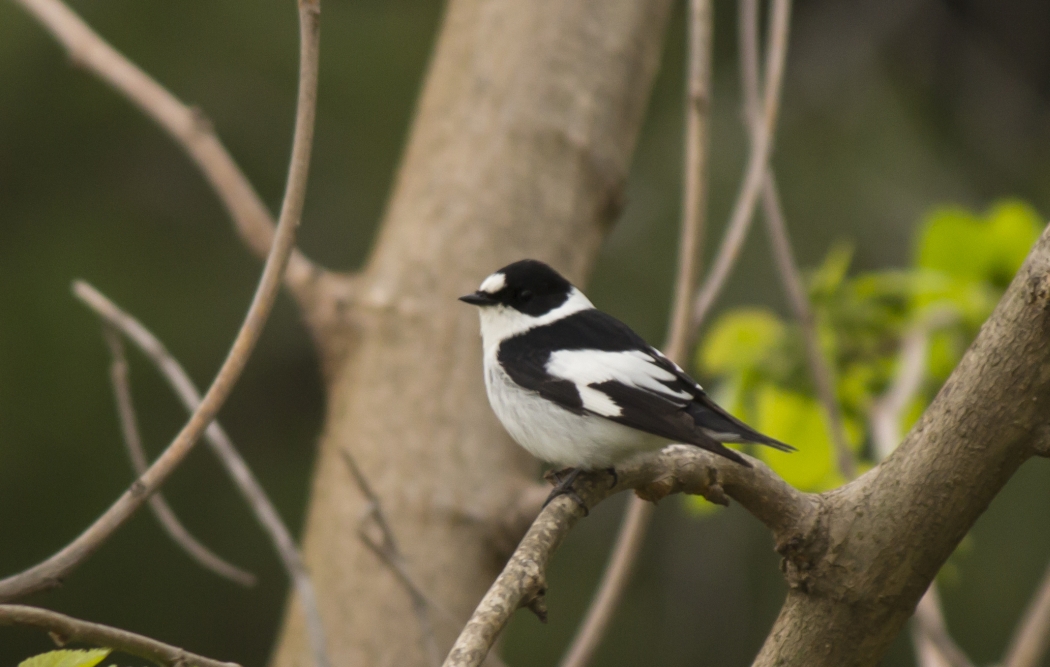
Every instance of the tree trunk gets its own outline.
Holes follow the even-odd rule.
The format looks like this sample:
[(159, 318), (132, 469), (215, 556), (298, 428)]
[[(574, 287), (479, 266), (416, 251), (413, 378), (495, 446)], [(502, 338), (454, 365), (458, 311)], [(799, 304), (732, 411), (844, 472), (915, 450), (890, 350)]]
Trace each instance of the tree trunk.
[[(476, 312), (456, 301), (496, 268), (522, 257), (542, 258), (577, 281), (586, 277), (604, 231), (621, 210), (625, 179), (661, 53), (670, 2), (621, 0), (453, 0), (449, 5), (391, 201), (370, 261), (330, 320), (308, 317), (325, 364), (328, 405), (304, 537), (305, 556), (317, 587), (334, 665), (426, 665), (422, 636), (408, 594), (388, 568), (359, 541), (358, 528), (366, 504), (340, 457), (340, 449), (349, 450), (380, 498), (411, 573), (428, 597), (457, 619), (466, 620), (500, 567), (493, 528), (534, 478), (536, 463), (510, 441), (492, 414), (484, 394)], [(312, 665), (298, 609), (289, 608), (275, 655), (274, 666)], [(459, 624), (432, 614), (442, 656), (459, 632)]]

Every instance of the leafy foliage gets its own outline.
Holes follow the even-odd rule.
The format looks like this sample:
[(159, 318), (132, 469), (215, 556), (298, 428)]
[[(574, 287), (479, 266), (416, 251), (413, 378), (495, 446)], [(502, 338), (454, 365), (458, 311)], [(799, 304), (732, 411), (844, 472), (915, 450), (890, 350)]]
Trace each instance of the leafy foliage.
[(22, 661), (18, 667), (95, 667), (111, 653), (111, 649), (104, 648), (102, 649), (80, 650), (56, 650), (34, 656)]
[[(901, 341), (907, 332), (921, 332), (927, 339), (922, 386), (901, 418), (900, 429), (907, 429), (917, 420), (961, 357), (1027, 255), (1042, 229), (1041, 218), (1029, 205), (1013, 200), (996, 203), (982, 216), (957, 207), (938, 208), (927, 215), (916, 228), (912, 267), (848, 275), (853, 251), (848, 245), (833, 245), (822, 264), (805, 276), (822, 350), (833, 368), (836, 396), (842, 408), (847, 435), (861, 471), (876, 463), (869, 425), (871, 408), (890, 386), (899, 370)], [(799, 326), (766, 309), (750, 307), (730, 310), (713, 323), (697, 351), (696, 362), (703, 374), (716, 380), (715, 396), (729, 411), (761, 431), (798, 447), (799, 452), (787, 454), (759, 446), (753, 452), (799, 490), (818, 492), (837, 487), (845, 481), (838, 469), (826, 415), (814, 392)], [(706, 512), (711, 506), (701, 499), (689, 499), (692, 507)]]

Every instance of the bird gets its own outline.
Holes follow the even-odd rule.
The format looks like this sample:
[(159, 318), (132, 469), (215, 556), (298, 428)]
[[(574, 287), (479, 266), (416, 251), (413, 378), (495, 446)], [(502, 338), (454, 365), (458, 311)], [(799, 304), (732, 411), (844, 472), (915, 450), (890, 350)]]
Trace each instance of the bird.
[(722, 443), (752, 443), (766, 445), (782, 451), (795, 451), (794, 447), (752, 429), (716, 404), (694, 379), (620, 320), (595, 308), (589, 298), (546, 263), (532, 259), (525, 259), (509, 264), (485, 278), (476, 291), (459, 299), (479, 308), (486, 392), (492, 409), (510, 436), (536, 458), (564, 468), (567, 475), (557, 483), (547, 502), (564, 492), (577, 497), (571, 486), (580, 472), (607, 469), (615, 476), (615, 465), (640, 452), (657, 450), (672, 442), (696, 446), (750, 468), (752, 464)]

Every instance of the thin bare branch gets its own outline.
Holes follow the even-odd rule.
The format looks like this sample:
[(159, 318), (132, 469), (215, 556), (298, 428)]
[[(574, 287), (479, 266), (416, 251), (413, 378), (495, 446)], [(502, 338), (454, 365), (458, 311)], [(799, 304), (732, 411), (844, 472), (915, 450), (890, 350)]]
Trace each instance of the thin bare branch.
[(561, 667), (583, 667), (589, 663), (605, 635), (612, 618), (622, 599), (623, 593), (630, 580), (656, 505), (633, 495), (629, 500), (621, 527), (598, 588), (571, 645), (561, 663)]
[(761, 76), (759, 66), (760, 57), (759, 34), (759, 0), (739, 0), (737, 21), (738, 35), (738, 48), (737, 53), (739, 61), (738, 67), (741, 78), (742, 98), (742, 119), (750, 139), (754, 125), (760, 122), (761, 110), (759, 103), (761, 84)]
[[(314, 588), (292, 535), (254, 474), (218, 421), (213, 421), (204, 432), (205, 440), (228, 473), (270, 540), (300, 598), (316, 661), (321, 666), (331, 664), (327, 657), (325, 635)], [(78, 281), (74, 286), (74, 294), (109, 326), (128, 337), (158, 369), (173, 389), (187, 410), (192, 413), (201, 404), (201, 395), (193, 381), (175, 358), (157, 338), (143, 325), (86, 282)]]
[[(838, 468), (846, 480), (856, 477), (856, 460), (849, 447), (840, 406), (835, 397), (833, 374), (821, 348), (815, 320), (793, 252), (772, 169), (767, 165), (761, 191), (764, 216), (778, 270), (790, 305), (803, 333), (806, 356), (817, 394), (830, 426), (830, 434), (836, 450)], [(743, 116), (753, 145), (758, 141), (763, 122), (759, 106), (759, 87), (760, 75), (758, 67), (760, 49), (758, 41), (759, 23), (758, 0), (741, 0), (739, 4), (739, 57), (743, 96)]]
[[(387, 565), (408, 593), (420, 628), (423, 648), (431, 664), (437, 666), (441, 665), (441, 655), (429, 611), (437, 608), (409, 573), (403, 556), (399, 548), (391, 527), (387, 520), (379, 498), (347, 449), (341, 449), (340, 453), (359, 489), (368, 501), (366, 512), (358, 531), (361, 541), (383, 562)], [(376, 539), (368, 531), (364, 521), (369, 518), (380, 531), (380, 538)]]
[(807, 297), (788, 234), (772, 170), (767, 172), (763, 188), (763, 211), (775, 259), (788, 300), (802, 332), (805, 345), (806, 358), (818, 397), (829, 423), (831, 439), (835, 447), (838, 469), (846, 480), (854, 479), (857, 473), (856, 459), (849, 445), (841, 409), (835, 395), (834, 374), (821, 346), (814, 314)]
[(294, 246), (295, 231), (299, 223), (304, 200), (316, 105), (319, 21), (319, 4), (305, 1), (299, 4), (301, 43), (300, 79), (295, 133), (288, 181), (277, 232), (249, 310), (227, 357), (199, 406), (174, 440), (160, 456), (103, 515), (68, 545), (44, 561), (22, 572), (0, 580), (0, 600), (11, 600), (60, 585), (61, 581), (94, 552), (156, 491), (187, 455), (208, 425), (213, 421), (243, 370), (268, 318), (279, 289), (285, 266)]
[[(241, 239), (257, 257), (266, 258), (274, 238), (275, 223), (271, 213), (219, 139), (211, 124), (200, 109), (186, 105), (97, 34), (74, 12), (60, 0), (14, 0), (26, 9), (66, 50), (72, 62), (94, 74), (131, 102), (169, 134), (199, 168), (227, 210)], [(301, 301), (321, 271), (297, 249), (293, 249), (288, 261), (285, 282)]]
[[(684, 365), (697, 328), (691, 316), (691, 301), (700, 272), (707, 199), (707, 153), (710, 103), (713, 6), (711, 0), (689, 0), (687, 89), (682, 212), (678, 250), (678, 263), (668, 337), (663, 352), (676, 363)], [(589, 664), (606, 631), (631, 576), (654, 511), (654, 505), (632, 495), (598, 588), (580, 626), (561, 663), (561, 667), (584, 667)]]
[(681, 230), (678, 247), (678, 268), (674, 290), (674, 299), (668, 337), (664, 352), (677, 363), (683, 364), (695, 332), (690, 311), (690, 304), (701, 269), (701, 252), (705, 228), (707, 197), (707, 154), (711, 82), (712, 24), (713, 3), (709, 0), (689, 0), (689, 43), (685, 145)]
[(790, 486), (759, 460), (749, 459), (753, 467), (747, 468), (693, 446), (672, 445), (658, 453), (638, 456), (617, 467), (617, 483), (611, 487), (609, 474), (602, 471), (580, 476), (574, 487), (585, 508), (567, 496), (559, 496), (541, 512), (503, 570), (479, 604), (445, 661), (445, 667), (473, 667), (481, 664), (492, 645), (516, 609), (523, 606), (542, 610), (546, 585), (545, 572), (549, 559), (567, 533), (588, 510), (609, 496), (630, 487), (651, 502), (678, 492), (703, 495), (714, 503), (727, 504), (729, 497), (735, 499), (771, 530), (780, 549), (785, 549), (813, 526), (816, 513), (814, 499)]
[(791, 0), (771, 0), (772, 14), (767, 52), (766, 75), (761, 124), (757, 124), (757, 131), (753, 137), (746, 171), (726, 232), (712, 268), (694, 301), (692, 319), (694, 329), (702, 321), (720, 293), (730, 272), (738, 257), (749, 228), (763, 183), (772, 150), (774, 132), (779, 110), (781, 87), (786, 60), (790, 23)]
[(920, 667), (974, 667), (968, 657), (952, 639), (947, 629), (936, 584), (932, 583), (917, 605), (914, 617), (913, 632), (917, 662)]
[(159, 664), (174, 667), (192, 666), (197, 667), (241, 667), (236, 663), (219, 661), (194, 654), (177, 647), (121, 629), (81, 620), (45, 609), (22, 605), (0, 604), (0, 625), (33, 627), (47, 632), (60, 647), (71, 642), (79, 642), (112, 649)]
[(888, 456), (899, 444), (902, 438), (901, 421), (902, 416), (921, 388), (928, 349), (928, 330), (923, 325), (910, 330), (902, 337), (897, 370), (893, 381), (884, 394), (874, 401), (869, 413), (869, 419), (877, 457), (880, 461)]
[[(138, 427), (130, 385), (129, 370), (122, 341), (116, 330), (111, 325), (103, 325), (104, 336), (111, 353), (110, 377), (125, 445), (136, 476), (143, 474), (148, 466)], [(227, 562), (214, 553), (192, 535), (179, 519), (160, 491), (149, 497), (148, 504), (155, 517), (169, 537), (203, 568), (246, 587), (253, 586), (256, 582), (255, 575)]]
[(1045, 571), (1036, 593), (1032, 598), (1021, 620), (1017, 626), (1005, 654), (1001, 667), (1036, 667), (1040, 665), (1050, 643), (1050, 564)]

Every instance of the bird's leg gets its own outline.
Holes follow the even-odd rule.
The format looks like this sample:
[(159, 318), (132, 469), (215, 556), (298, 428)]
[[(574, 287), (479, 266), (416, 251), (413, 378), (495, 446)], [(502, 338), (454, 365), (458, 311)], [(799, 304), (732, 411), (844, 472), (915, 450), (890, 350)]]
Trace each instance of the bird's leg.
[(584, 510), (585, 516), (589, 514), (587, 506), (575, 491), (572, 485), (581, 473), (583, 469), (577, 468), (571, 468), (566, 476), (563, 480), (560, 475), (567, 470), (559, 471), (551, 471), (550, 476), (556, 483), (550, 494), (542, 506), (545, 507), (553, 500), (559, 496), (564, 495), (570, 496)]

